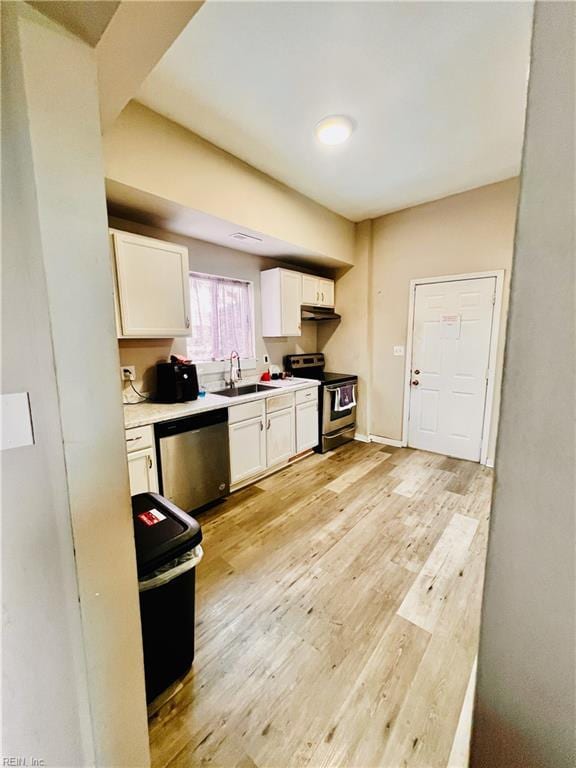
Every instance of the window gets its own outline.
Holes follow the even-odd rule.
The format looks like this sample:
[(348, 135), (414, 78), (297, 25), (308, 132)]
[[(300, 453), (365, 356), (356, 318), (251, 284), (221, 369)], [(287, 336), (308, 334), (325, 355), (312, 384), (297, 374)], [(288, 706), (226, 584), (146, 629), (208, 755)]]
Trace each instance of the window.
[(252, 283), (245, 281), (192, 272), (189, 278), (190, 290), (191, 336), (187, 338), (187, 346), (188, 356), (196, 363), (227, 360), (233, 350), (237, 351), (242, 359), (255, 358)]

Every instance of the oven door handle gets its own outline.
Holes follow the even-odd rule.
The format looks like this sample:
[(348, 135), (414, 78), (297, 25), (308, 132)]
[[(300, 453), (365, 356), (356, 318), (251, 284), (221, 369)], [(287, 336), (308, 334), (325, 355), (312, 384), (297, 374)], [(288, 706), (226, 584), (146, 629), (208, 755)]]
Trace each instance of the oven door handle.
[(329, 391), (330, 392), (339, 390), (342, 387), (351, 385), (355, 390), (357, 386), (357, 382), (350, 382), (349, 384), (345, 383), (337, 385), (327, 386), (325, 386), (325, 390)]

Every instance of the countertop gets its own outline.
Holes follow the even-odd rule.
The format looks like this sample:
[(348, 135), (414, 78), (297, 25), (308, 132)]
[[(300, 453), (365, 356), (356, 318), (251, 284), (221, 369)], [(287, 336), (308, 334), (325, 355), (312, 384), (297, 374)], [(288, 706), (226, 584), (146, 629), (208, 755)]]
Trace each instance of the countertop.
[[(167, 404), (147, 401), (135, 404), (124, 404), (124, 418), (125, 428), (139, 427), (155, 423), (184, 417), (221, 408), (227, 408), (238, 404), (267, 398), (276, 394), (271, 390), (242, 395), (232, 398), (208, 392), (205, 396), (191, 402)], [(295, 379), (270, 381), (261, 383), (282, 391), (294, 391), (307, 388), (311, 386), (319, 386), (320, 382), (316, 380), (299, 378)]]

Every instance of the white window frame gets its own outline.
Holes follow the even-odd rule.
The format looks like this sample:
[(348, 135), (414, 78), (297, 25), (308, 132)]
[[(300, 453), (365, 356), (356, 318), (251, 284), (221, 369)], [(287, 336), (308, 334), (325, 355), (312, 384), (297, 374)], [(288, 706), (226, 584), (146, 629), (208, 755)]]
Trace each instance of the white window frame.
[[(254, 282), (242, 277), (236, 277), (209, 272), (206, 272), (190, 269), (188, 274), (189, 279), (195, 275), (205, 275), (210, 277), (239, 282), (247, 284), (250, 296), (251, 310), (251, 321), (254, 340), (253, 348), (256, 353), (256, 336), (255, 313), (254, 290)], [(198, 362), (194, 361), (198, 372), (206, 374), (215, 373), (223, 373), (228, 371), (230, 363), (229, 358), (224, 358), (221, 360)], [(255, 370), (257, 367), (257, 357), (246, 358), (242, 357), (240, 359), (242, 370)]]

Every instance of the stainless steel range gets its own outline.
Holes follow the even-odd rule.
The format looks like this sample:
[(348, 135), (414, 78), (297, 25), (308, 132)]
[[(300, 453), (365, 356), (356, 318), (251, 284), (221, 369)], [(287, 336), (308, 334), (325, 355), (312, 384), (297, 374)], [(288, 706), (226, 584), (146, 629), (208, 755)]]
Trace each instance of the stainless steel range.
[[(354, 438), (356, 423), (356, 400), (358, 379), (356, 375), (335, 373), (324, 371), (325, 361), (323, 353), (288, 355), (284, 358), (285, 369), (295, 377), (314, 379), (321, 381), (319, 396), (319, 444), (317, 450), (323, 453), (342, 444)], [(345, 395), (350, 395), (350, 386), (353, 399), (349, 407), (344, 407), (342, 401)], [(341, 388), (346, 388), (345, 392), (341, 394)]]

